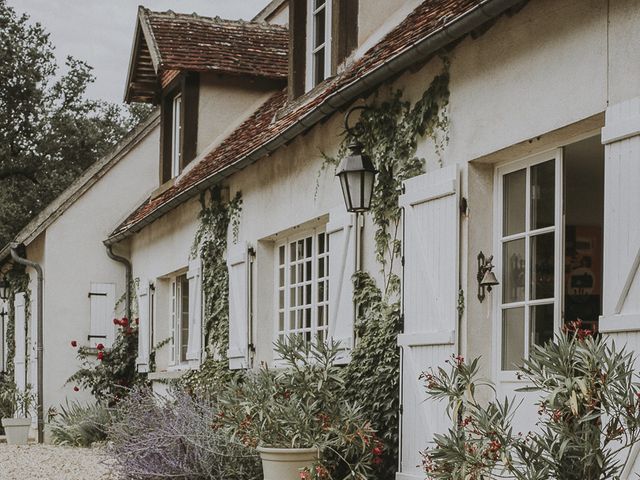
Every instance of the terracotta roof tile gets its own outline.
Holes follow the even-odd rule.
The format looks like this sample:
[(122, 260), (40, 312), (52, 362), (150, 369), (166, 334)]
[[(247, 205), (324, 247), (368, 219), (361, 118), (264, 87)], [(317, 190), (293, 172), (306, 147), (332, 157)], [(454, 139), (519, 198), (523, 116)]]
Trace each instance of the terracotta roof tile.
[(167, 12), (153, 12), (144, 8), (141, 19), (150, 27), (159, 57), (159, 70), (214, 71), (239, 75), (249, 75), (276, 79), (286, 78), (288, 65), (288, 31), (285, 27), (263, 23), (228, 20)]
[[(286, 106), (286, 89), (274, 95), (268, 100), (221, 144), (181, 177), (175, 185), (157, 197), (149, 200), (142, 205), (114, 231), (110, 238), (116, 237), (144, 220), (158, 210), (177, 200), (177, 196), (185, 192), (229, 166), (239, 162), (249, 154), (285, 131), (308, 113), (317, 108), (333, 93), (359, 78), (368, 74), (426, 36), (438, 30), (445, 23), (467, 12), (479, 4), (480, 0), (426, 0), (411, 13), (406, 19), (339, 76), (332, 78), (321, 85), (319, 93), (301, 104), (293, 108)], [(197, 195), (195, 188), (192, 195)]]

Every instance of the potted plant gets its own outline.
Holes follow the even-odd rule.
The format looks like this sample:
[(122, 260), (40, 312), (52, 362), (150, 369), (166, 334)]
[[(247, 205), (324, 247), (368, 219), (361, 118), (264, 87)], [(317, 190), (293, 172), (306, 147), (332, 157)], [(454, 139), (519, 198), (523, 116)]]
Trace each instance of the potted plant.
[(24, 391), (20, 391), (14, 384), (12, 387), (3, 392), (3, 400), (10, 405), (12, 412), (12, 417), (2, 419), (2, 425), (4, 428), (8, 444), (13, 445), (26, 445), (28, 441), (28, 436), (32, 421), (29, 413), (35, 401), (35, 397), (31, 392), (31, 385), (27, 385)]
[(286, 341), (276, 342), (275, 349), (282, 362), (283, 369), (273, 370), (263, 365), (258, 371), (249, 371), (232, 382), (219, 396), (219, 410), (215, 428), (227, 428), (231, 436), (247, 447), (257, 450), (262, 460), (265, 480), (330, 479), (339, 471), (356, 479), (367, 479), (382, 454), (382, 446), (360, 408), (345, 401), (345, 386), (343, 370), (334, 364), (340, 349), (336, 343), (306, 342), (294, 337)]

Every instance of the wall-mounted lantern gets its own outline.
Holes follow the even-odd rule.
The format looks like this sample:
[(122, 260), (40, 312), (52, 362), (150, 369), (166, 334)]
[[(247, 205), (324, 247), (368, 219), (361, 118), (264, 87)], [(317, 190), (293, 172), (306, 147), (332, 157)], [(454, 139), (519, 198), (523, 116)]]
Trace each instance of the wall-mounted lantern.
[(348, 122), (350, 114), (357, 109), (366, 109), (367, 107), (358, 106), (350, 108), (345, 117), (345, 128), (352, 140), (348, 147), (350, 153), (341, 161), (336, 174), (340, 180), (345, 203), (348, 212), (362, 213), (370, 210), (371, 206), (375, 176), (377, 172), (369, 156), (363, 153), (363, 146), (355, 131), (349, 127)]
[(493, 255), (486, 258), (482, 251), (477, 255), (478, 271), (477, 273), (478, 289), (477, 297), (482, 303), (486, 296), (486, 291), (491, 292), (493, 286), (499, 285), (499, 283), (493, 271), (494, 266), (492, 262), (493, 260)]
[(0, 300), (3, 301), (7, 301), (9, 298), (9, 284), (4, 277), (0, 279)]

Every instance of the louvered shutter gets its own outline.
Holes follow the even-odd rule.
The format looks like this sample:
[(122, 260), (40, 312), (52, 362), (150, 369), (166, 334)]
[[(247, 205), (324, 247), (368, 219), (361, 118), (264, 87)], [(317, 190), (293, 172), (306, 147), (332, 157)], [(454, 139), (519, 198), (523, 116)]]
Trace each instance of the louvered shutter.
[(457, 306), (459, 239), (458, 175), (456, 166), (450, 166), (405, 181), (405, 192), (399, 201), (404, 210), (404, 252), (403, 295), (404, 331), (398, 338), (402, 353), (401, 377), (402, 381), (402, 447), (401, 470), (396, 479), (423, 479), (420, 451), (424, 450), (432, 440), (434, 433), (446, 431), (448, 426), (443, 404), (426, 400), (423, 383), (419, 381), (419, 374), (427, 368), (440, 366), (455, 350), (458, 315)]
[(154, 307), (150, 303), (150, 287), (148, 281), (141, 279), (139, 283), (137, 291), (138, 303), (138, 354), (136, 360), (137, 372), (149, 372), (149, 359), (151, 339), (150, 333), (151, 331), (150, 318), (151, 320), (150, 309)]
[(189, 260), (189, 266), (187, 274), (187, 279), (189, 283), (189, 335), (187, 353), (187, 359), (191, 367), (197, 367), (201, 364), (202, 346), (202, 291), (201, 262), (199, 258)]
[(90, 286), (89, 298), (90, 300), (90, 331), (88, 339), (91, 347), (94, 347), (100, 343), (109, 349), (111, 347), (115, 338), (115, 328), (113, 324), (113, 319), (115, 315), (115, 284), (111, 283), (96, 283), (92, 282)]
[(248, 367), (248, 304), (247, 245), (243, 243), (229, 247), (227, 260), (229, 276), (229, 349), (227, 353), (230, 369), (240, 369)]
[(354, 227), (354, 215), (346, 211), (342, 206), (330, 212), (329, 221), (326, 227), (326, 232), (329, 243), (329, 337), (338, 342), (343, 350), (337, 360), (337, 364), (343, 364), (349, 361), (354, 342), (354, 324), (355, 310), (353, 298), (353, 284), (352, 277), (355, 272), (356, 260), (356, 237)]
[(37, 343), (37, 314), (38, 308), (37, 299), (37, 295), (32, 295), (30, 309), (30, 324), (28, 328), (28, 339), (29, 359), (27, 383), (31, 385), (31, 390), (34, 395), (37, 395), (37, 387), (38, 383), (37, 378), (37, 360), (38, 356)]
[(26, 323), (26, 305), (24, 293), (19, 293), (15, 295), (14, 304), (15, 330), (14, 379), (18, 389), (24, 391), (26, 384), (26, 333), (25, 329)]

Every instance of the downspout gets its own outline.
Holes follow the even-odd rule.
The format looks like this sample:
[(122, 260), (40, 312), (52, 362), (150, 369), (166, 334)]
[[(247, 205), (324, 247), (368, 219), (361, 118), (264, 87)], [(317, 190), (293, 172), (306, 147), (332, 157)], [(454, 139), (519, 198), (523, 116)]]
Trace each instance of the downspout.
[(19, 256), (17, 249), (21, 246), (17, 243), (12, 243), (10, 247), (12, 259), (17, 263), (34, 269), (37, 274), (37, 371), (37, 431), (38, 443), (44, 443), (44, 406), (43, 383), (43, 288), (43, 268), (37, 263)]
[(112, 250), (113, 245), (105, 245), (109, 258), (124, 265), (126, 270), (126, 276), (125, 299), (125, 310), (127, 319), (131, 320), (131, 304), (132, 306), (131, 297), (132, 273), (132, 267), (131, 262), (127, 259), (121, 256), (114, 254)]

